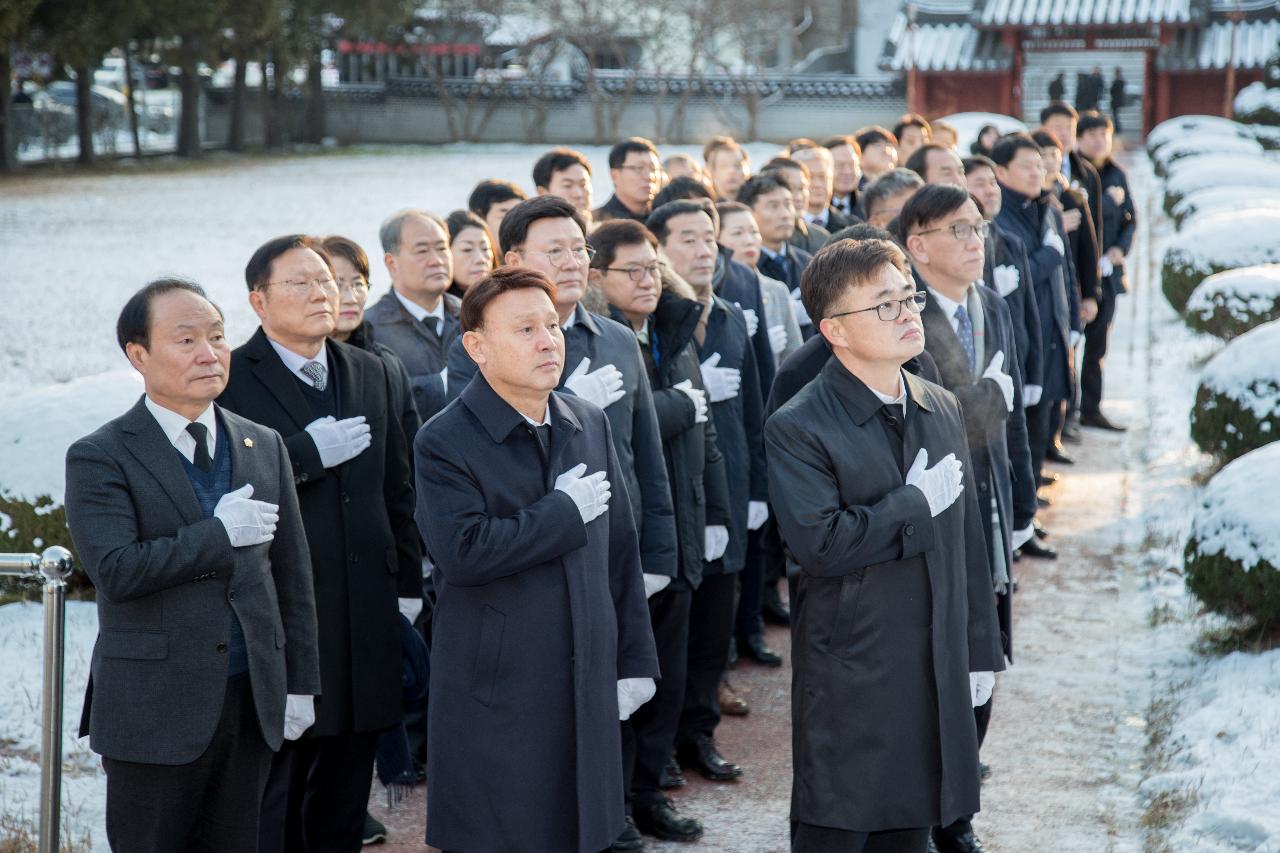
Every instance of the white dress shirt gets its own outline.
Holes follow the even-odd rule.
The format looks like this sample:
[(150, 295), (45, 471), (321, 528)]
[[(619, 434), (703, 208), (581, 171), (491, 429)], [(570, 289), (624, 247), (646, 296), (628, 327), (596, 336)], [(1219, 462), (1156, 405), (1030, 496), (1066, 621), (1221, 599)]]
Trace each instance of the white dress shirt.
[(324, 367), (327, 377), (329, 369), (326, 345), (323, 341), (319, 351), (312, 359), (298, 354), (272, 339), (268, 338), (269, 342), (289, 370), (301, 381), (309, 387), (315, 387), (313, 379), (301, 370), (303, 366), (313, 361), (317, 362)]
[(905, 416), (905, 409), (907, 397), (907, 387), (905, 379), (900, 369), (899, 381), (900, 387), (900, 392), (896, 397), (892, 397), (879, 391), (874, 388), (870, 389), (883, 404), (888, 405), (897, 405), (901, 406)]
[(944, 314), (948, 319), (954, 331), (958, 334), (959, 330), (959, 322), (955, 314), (961, 306), (961, 303), (953, 301), (930, 286), (928, 290), (930, 295), (937, 303)]
[(522, 413), (522, 416), (530, 425), (535, 427), (545, 425), (550, 425), (549, 416), (549, 403), (545, 410), (541, 421), (537, 422)]
[(415, 319), (421, 322), (428, 317), (433, 317), (437, 319), (436, 330), (443, 330), (444, 324), (444, 299), (443, 295), (439, 298), (435, 309), (429, 311), (418, 304), (408, 299), (393, 288), (392, 291), (403, 306)]
[[(172, 445), (190, 462), (194, 463), (196, 440), (187, 429), (188, 424), (193, 423), (187, 417), (162, 406), (146, 395), (145, 404)], [(207, 430), (207, 448), (210, 458), (215, 457), (217, 425), (214, 407), (211, 402), (194, 422), (203, 424)]]

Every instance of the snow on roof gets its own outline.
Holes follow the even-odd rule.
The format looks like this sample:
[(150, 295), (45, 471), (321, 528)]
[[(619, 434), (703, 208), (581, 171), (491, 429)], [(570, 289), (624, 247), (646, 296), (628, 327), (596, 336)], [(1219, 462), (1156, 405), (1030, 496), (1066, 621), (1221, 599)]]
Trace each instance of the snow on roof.
[[(1213, 477), (1203, 490), (1193, 521), (1191, 533), (1201, 554), (1219, 554), (1241, 563), (1246, 570), (1253, 569), (1261, 560), (1280, 568), (1280, 501), (1258, 499), (1260, 485), (1280, 481), (1280, 443), (1272, 443), (1235, 459)], [(1237, 350), (1232, 359), (1242, 368), (1252, 367), (1254, 376), (1280, 382), (1276, 369), (1266, 369), (1266, 365), (1276, 365), (1275, 348), (1280, 345), (1280, 323), (1272, 322), (1252, 330), (1226, 346), (1220, 355), (1210, 362), (1211, 366), (1230, 351)], [(1259, 349), (1260, 340), (1270, 349)]]
[(1187, 28), (1177, 31), (1172, 45), (1159, 51), (1157, 64), (1159, 68), (1167, 70), (1217, 70), (1225, 68), (1232, 63), (1234, 37), (1234, 63), (1237, 68), (1261, 68), (1276, 50), (1280, 37), (1280, 19), (1257, 19), (1241, 22), (1237, 26), (1229, 21), (1216, 21), (1204, 27)]
[(922, 71), (995, 71), (1011, 67), (1011, 54), (1001, 42), (998, 33), (978, 30), (966, 22), (924, 23), (910, 27), (906, 12), (899, 12), (890, 28), (879, 65), (883, 70), (900, 71), (913, 67)]
[(1186, 194), (1174, 205), (1171, 212), (1175, 219), (1181, 221), (1193, 217), (1198, 219), (1223, 213), (1234, 214), (1243, 208), (1253, 209), (1260, 208), (1272, 208), (1280, 210), (1280, 189), (1272, 187), (1253, 187), (1211, 186)]
[(1234, 269), (1211, 275), (1198, 285), (1188, 300), (1185, 310), (1188, 314), (1200, 314), (1211, 317), (1219, 309), (1225, 309), (1236, 321), (1245, 322), (1274, 310), (1280, 297), (1280, 264), (1264, 264)]
[(1268, 109), (1275, 112), (1280, 113), (1280, 88), (1267, 88), (1263, 82), (1257, 81), (1246, 86), (1237, 94), (1233, 104), (1233, 108), (1236, 114), (1243, 116), (1261, 109)]
[(1039, 26), (1122, 25), (1164, 23), (1188, 23), (1192, 21), (1192, 0), (1089, 0), (985, 0), (977, 19), (981, 26)]

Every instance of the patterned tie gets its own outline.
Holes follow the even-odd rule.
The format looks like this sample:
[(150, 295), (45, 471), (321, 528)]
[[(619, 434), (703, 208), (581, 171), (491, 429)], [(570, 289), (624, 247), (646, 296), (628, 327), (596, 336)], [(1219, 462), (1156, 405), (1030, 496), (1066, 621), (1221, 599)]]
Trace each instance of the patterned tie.
[(965, 351), (970, 372), (972, 373), (975, 367), (976, 357), (973, 336), (973, 328), (971, 319), (963, 303), (956, 309), (955, 316), (957, 323), (956, 332), (961, 344)]
[(312, 382), (314, 388), (318, 391), (323, 392), (327, 386), (327, 371), (325, 366), (316, 361), (309, 361), (300, 368), (300, 372), (309, 378)]
[(208, 449), (208, 430), (204, 424), (197, 422), (191, 422), (186, 427), (187, 432), (195, 439), (194, 465), (205, 474), (211, 472), (213, 468), (213, 462)]

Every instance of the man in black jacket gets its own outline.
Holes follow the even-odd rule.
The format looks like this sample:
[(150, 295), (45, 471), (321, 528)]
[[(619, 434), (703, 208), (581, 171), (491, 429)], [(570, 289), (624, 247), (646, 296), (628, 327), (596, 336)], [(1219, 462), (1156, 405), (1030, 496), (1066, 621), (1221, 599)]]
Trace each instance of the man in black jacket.
[[(799, 282), (804, 269), (812, 258), (811, 253), (790, 244), (789, 240), (795, 227), (795, 213), (792, 192), (776, 174), (763, 173), (750, 178), (740, 190), (737, 200), (751, 208), (761, 233), (762, 245), (758, 268), (760, 272), (786, 285), (791, 293), (795, 306), (802, 308), (799, 296)], [(815, 334), (815, 329), (808, 316), (801, 311), (796, 312), (802, 335), (807, 339)]]
[(605, 204), (593, 212), (593, 221), (600, 223), (619, 218), (643, 221), (650, 211), (652, 199), (660, 188), (661, 166), (657, 149), (649, 140), (639, 137), (632, 137), (621, 141), (612, 147), (608, 156), (610, 178), (614, 187), (614, 193)]
[(264, 799), (260, 851), (358, 850), (369, 791), (377, 733), (401, 721), (401, 645), (396, 604), (416, 616), (422, 597), (422, 552), (413, 519), (414, 495), (406, 441), (393, 400), (392, 381), (380, 357), (332, 340), (338, 296), (332, 265), (319, 241), (299, 234), (270, 240), (256, 251), (245, 268), (250, 302), (262, 325), (250, 340), (232, 353), (230, 379), (218, 402), (227, 409), (282, 433), (288, 452), (311, 557), (318, 625), (321, 692), (315, 703), (316, 723), (305, 736), (276, 755)]

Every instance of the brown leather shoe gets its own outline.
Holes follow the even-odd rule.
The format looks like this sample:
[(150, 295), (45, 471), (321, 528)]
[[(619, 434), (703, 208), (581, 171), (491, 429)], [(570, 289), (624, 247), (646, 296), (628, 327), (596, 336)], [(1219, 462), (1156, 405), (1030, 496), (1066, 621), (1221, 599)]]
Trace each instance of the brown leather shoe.
[(721, 713), (730, 716), (746, 716), (751, 711), (747, 701), (737, 694), (727, 679), (722, 679), (719, 685), (718, 697)]

